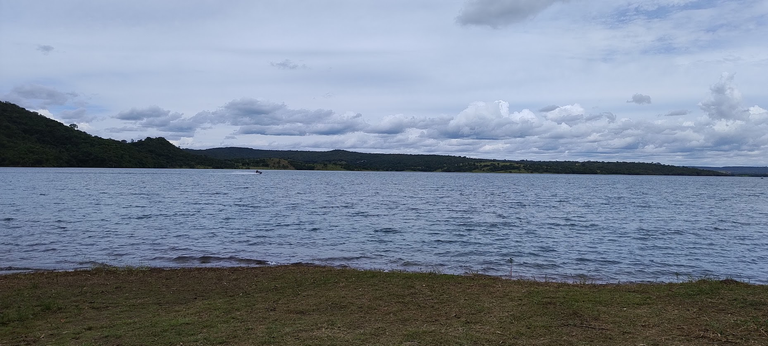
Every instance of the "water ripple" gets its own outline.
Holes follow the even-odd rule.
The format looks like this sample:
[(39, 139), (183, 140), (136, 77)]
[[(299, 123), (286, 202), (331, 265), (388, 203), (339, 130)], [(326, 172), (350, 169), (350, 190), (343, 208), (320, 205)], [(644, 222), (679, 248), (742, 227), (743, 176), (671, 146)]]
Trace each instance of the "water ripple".
[(256, 265), (299, 262), (391, 270), (424, 270), (459, 274), (476, 273), (513, 277), (603, 281), (674, 281), (698, 276), (730, 277), (768, 285), (768, 202), (768, 186), (747, 178), (596, 176), (424, 173), (269, 171), (257, 176), (239, 171), (1, 168), (0, 178), (17, 183), (0, 186), (0, 264), (0, 273), (30, 270), (70, 269), (102, 265), (140, 265), (166, 267)]

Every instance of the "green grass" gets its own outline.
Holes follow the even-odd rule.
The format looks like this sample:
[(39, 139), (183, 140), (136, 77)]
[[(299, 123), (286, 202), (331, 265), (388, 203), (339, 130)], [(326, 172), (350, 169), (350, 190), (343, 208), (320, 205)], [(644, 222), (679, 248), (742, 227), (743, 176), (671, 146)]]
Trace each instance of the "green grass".
[(144, 268), (100, 268), (71, 272), (46, 272), (0, 276), (0, 345), (74, 344), (85, 345), (337, 345), (364, 344), (405, 345), (723, 345), (768, 345), (768, 286), (751, 285), (730, 280), (702, 280), (678, 283), (597, 285), (509, 280), (477, 275), (458, 276), (429, 273), (382, 272), (307, 266), (280, 266), (253, 268), (200, 268), (168, 270)]

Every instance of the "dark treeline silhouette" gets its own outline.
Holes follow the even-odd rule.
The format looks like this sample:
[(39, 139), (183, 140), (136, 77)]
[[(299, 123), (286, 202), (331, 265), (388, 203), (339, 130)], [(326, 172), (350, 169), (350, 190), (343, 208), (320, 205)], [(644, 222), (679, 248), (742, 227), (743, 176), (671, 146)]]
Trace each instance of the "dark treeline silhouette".
[(759, 167), (737, 166), (727, 166), (723, 167), (695, 167), (697, 168), (707, 170), (712, 170), (738, 176), (768, 177), (768, 167)]
[(188, 152), (234, 162), (243, 167), (286, 169), (303, 169), (307, 170), (320, 169), (387, 171), (461, 172), (537, 173), (574, 174), (621, 174), (644, 175), (728, 175), (722, 172), (654, 163), (610, 162), (588, 161), (584, 162), (568, 161), (528, 161), (492, 160), (439, 155), (370, 154), (336, 150), (322, 152), (304, 151), (281, 151), (231, 147), (200, 150), (187, 149)]

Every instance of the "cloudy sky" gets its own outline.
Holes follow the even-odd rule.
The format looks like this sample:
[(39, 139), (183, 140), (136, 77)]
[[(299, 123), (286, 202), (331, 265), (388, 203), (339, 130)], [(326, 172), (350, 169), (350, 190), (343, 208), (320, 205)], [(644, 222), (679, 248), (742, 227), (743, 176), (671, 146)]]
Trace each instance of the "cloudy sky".
[(129, 140), (161, 136), (184, 148), (235, 146), (268, 149), (313, 150), (344, 149), (363, 152), (444, 154), (499, 159), (636, 161), (686, 165), (768, 165), (768, 0), (293, 0), (172, 0), (156, 1), (0, 0), (0, 97), (100, 137)]

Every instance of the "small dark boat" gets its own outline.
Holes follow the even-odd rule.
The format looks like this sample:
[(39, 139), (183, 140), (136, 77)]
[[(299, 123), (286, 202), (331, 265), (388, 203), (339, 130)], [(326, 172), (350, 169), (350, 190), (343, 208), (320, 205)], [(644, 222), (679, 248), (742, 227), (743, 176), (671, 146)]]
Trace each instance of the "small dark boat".
[(264, 172), (258, 171), (260, 170), (255, 170), (254, 173), (257, 174), (261, 174)]

